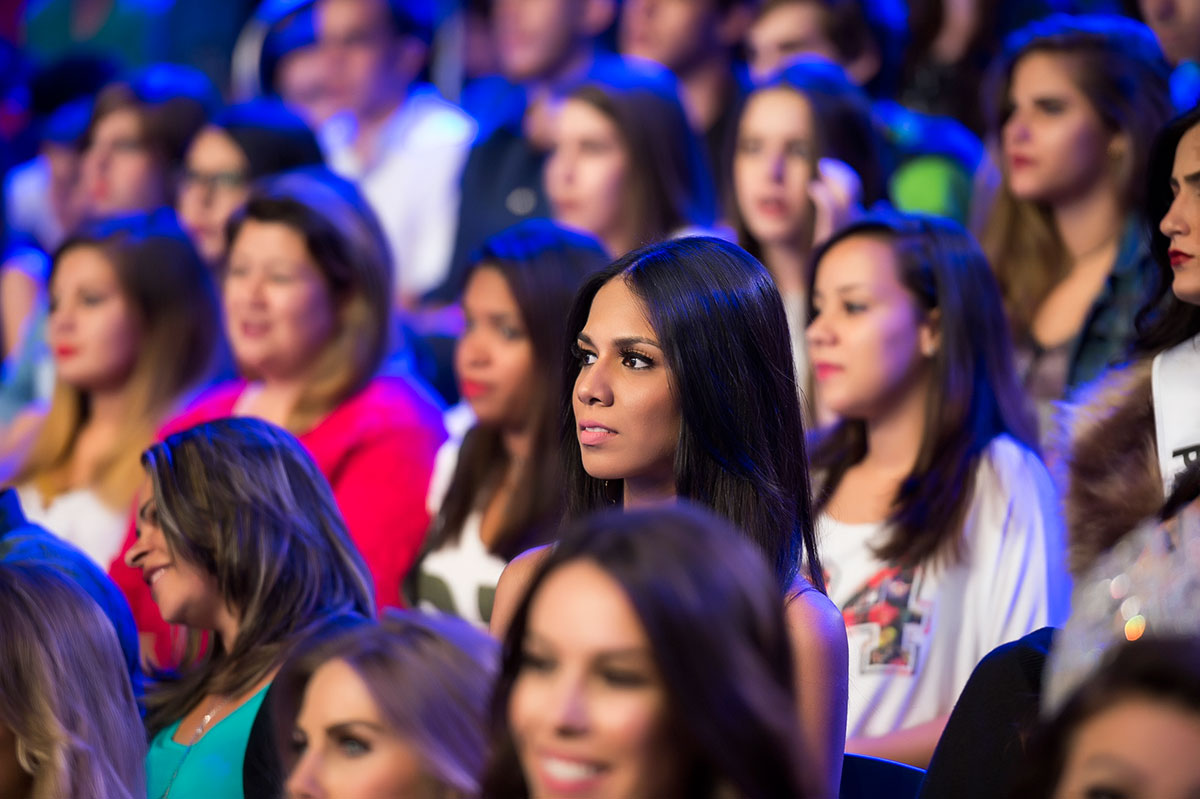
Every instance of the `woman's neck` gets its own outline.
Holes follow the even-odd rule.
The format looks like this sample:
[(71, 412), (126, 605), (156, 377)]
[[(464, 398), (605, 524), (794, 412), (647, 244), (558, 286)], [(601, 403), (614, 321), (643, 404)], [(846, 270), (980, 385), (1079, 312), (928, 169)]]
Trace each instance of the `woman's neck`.
[(872, 472), (898, 479), (902, 479), (911, 473), (917, 462), (925, 432), (925, 411), (928, 392), (927, 382), (922, 381), (905, 392), (904, 396), (885, 413), (866, 422), (867, 440), (867, 451), (860, 465)]
[(771, 275), (780, 294), (785, 296), (806, 295), (808, 288), (808, 270), (809, 248), (795, 245), (777, 243), (763, 245), (762, 250), (764, 264)]
[(127, 380), (125, 385), (117, 389), (92, 391), (88, 395), (88, 417), (87, 426), (95, 428), (103, 428), (118, 427), (129, 417), (130, 411), (129, 399), (130, 392)]
[(659, 479), (651, 478), (627, 479), (623, 481), (623, 504), (626, 509), (669, 504), (675, 501), (677, 493), (673, 474), (665, 478)]
[(240, 619), (233, 612), (223, 607), (215, 622), (214, 630), (221, 641), (223, 649), (227, 653), (231, 652), (235, 644), (240, 627)]
[(1072, 264), (1087, 260), (1101, 251), (1114, 246), (1119, 240), (1124, 228), (1124, 214), (1116, 192), (1110, 181), (1101, 182), (1091, 191), (1073, 200), (1056, 205), (1053, 209), (1054, 224), (1066, 252)]
[(294, 411), (307, 383), (302, 380), (287, 380), (265, 379), (250, 385), (249, 390), (251, 394), (245, 410), (249, 414), (282, 427)]

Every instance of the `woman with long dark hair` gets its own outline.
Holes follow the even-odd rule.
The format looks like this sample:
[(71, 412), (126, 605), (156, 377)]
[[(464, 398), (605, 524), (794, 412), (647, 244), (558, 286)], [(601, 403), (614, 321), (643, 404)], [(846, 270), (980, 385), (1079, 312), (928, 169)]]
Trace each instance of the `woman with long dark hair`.
[(817, 254), (810, 296), (809, 344), (821, 402), (840, 418), (812, 447), (824, 563), (830, 564), (830, 597), (842, 610), (852, 644), (849, 750), (924, 765), (973, 666), (995, 646), (1063, 618), (1067, 584), (1061, 565), (1062, 532), (1053, 485), (1037, 453), (1033, 422), (1016, 382), (1001, 298), (982, 251), (956, 222), (913, 216), (873, 216), (852, 225), (833, 237)]
[(697, 508), (663, 507), (593, 515), (568, 531), (536, 573), (505, 638), (500, 676), (493, 701), (493, 752), (482, 795), (498, 798), (558, 795), (677, 798), (806, 796), (802, 781), (811, 765), (801, 759), (789, 638), (771, 573), (758, 551), (723, 520)]
[[(584, 283), (568, 319), (567, 335), (574, 348), (564, 374), (562, 441), (568, 516), (574, 518), (612, 506), (633, 507), (689, 500), (715, 511), (758, 548), (771, 567), (796, 650), (798, 702), (819, 792), (835, 794), (840, 768), (846, 695), (844, 626), (824, 592), (824, 575), (816, 548), (802, 421), (783, 304), (768, 272), (742, 248), (714, 238), (692, 237), (668, 241), (631, 252)], [(498, 591), (492, 630), (503, 630), (536, 557), (510, 565)]]
[(566, 315), (575, 292), (586, 276), (609, 262), (597, 241), (544, 220), (529, 220), (487, 239), (470, 269), (462, 302), (466, 325), (455, 351), (455, 369), (462, 394), (478, 420), (461, 442), (450, 441), (439, 451), (430, 488), (429, 508), (433, 521), (420, 559), (407, 585), (411, 599), (487, 627), (497, 581), (506, 563), (521, 552), (551, 540), (563, 511), (559, 446), (558, 392), (565, 349)]

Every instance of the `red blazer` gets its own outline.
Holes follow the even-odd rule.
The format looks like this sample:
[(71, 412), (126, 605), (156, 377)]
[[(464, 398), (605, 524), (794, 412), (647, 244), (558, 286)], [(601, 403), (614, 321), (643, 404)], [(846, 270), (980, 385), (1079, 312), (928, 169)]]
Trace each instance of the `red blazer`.
[[(403, 578), (416, 559), (429, 523), (426, 499), (435, 456), (446, 435), (439, 407), (426, 393), (401, 377), (378, 377), (298, 438), (329, 482), (348, 529), (374, 579), (378, 607), (401, 606), (400, 588)], [(110, 575), (128, 598), (140, 631), (154, 634), (159, 663), (172, 663), (169, 627), (162, 619), (139, 570), (125, 565), (124, 555), (137, 539), (132, 521), (120, 556), (110, 565)], [(236, 380), (206, 391), (184, 412), (161, 428), (159, 439), (206, 421), (234, 415), (234, 406), (248, 384)]]

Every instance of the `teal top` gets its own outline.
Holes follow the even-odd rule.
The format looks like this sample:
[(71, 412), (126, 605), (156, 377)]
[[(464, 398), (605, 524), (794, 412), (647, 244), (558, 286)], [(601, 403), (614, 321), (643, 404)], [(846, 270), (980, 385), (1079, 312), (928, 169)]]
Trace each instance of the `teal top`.
[[(187, 746), (172, 740), (181, 722), (176, 723), (158, 733), (151, 742), (146, 757), (146, 782), (148, 799), (160, 799), (170, 786), (170, 799), (243, 799), (243, 761), (251, 729), (263, 701), (269, 684), (229, 715), (212, 726), (189, 751)], [(172, 786), (171, 781), (178, 767), (178, 773)]]

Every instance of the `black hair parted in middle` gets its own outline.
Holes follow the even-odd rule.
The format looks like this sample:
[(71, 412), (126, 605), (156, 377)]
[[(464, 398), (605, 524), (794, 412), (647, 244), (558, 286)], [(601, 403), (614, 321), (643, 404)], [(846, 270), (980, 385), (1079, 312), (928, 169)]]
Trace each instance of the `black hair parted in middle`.
[[(583, 284), (568, 319), (568, 342), (573, 345), (587, 321), (594, 298), (603, 285), (620, 278), (641, 302), (665, 356), (671, 391), (679, 406), (681, 425), (674, 461), (676, 495), (710, 508), (733, 523), (764, 553), (783, 591), (789, 591), (805, 559), (804, 577), (822, 592), (825, 584), (816, 546), (801, 411), (786, 317), (780, 296), (767, 270), (745, 250), (720, 239), (696, 236), (665, 241), (630, 252)], [(581, 365), (572, 348), (564, 369), (562, 434), (568, 517), (577, 517), (619, 501), (621, 482), (595, 479), (584, 470), (574, 423), (572, 396)]]

